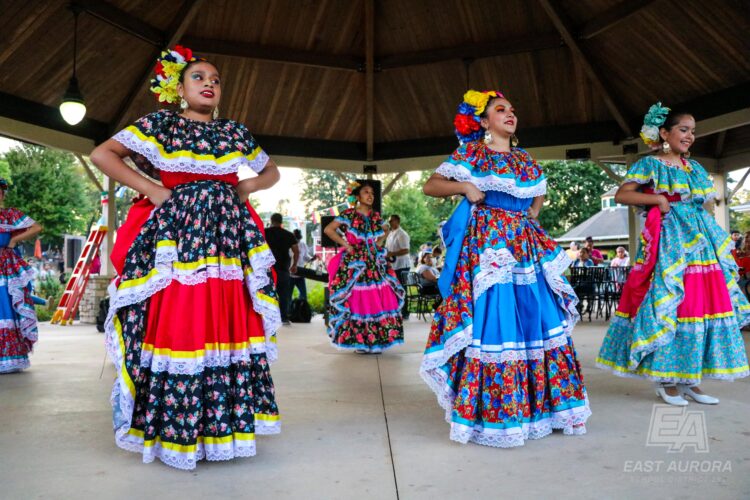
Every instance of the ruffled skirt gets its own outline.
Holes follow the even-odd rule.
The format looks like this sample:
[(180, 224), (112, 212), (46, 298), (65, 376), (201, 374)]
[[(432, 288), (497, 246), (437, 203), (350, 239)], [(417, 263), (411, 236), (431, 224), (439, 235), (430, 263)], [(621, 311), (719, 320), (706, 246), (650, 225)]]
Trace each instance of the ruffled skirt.
[(112, 394), (116, 442), (121, 448), (141, 453), (145, 463), (158, 458), (170, 466), (192, 470), (199, 459), (222, 460), (255, 455), (255, 434), (274, 434), (281, 430), (269, 365), (277, 356), (275, 333), (280, 324), (279, 306), (269, 272), (274, 260), (260, 230), (230, 184), (213, 181), (200, 181), (176, 186), (171, 198), (149, 216), (128, 252), (121, 277), (111, 286), (111, 306), (106, 324), (107, 348), (118, 374)]
[[(423, 378), (435, 393), (451, 427), (450, 438), (463, 443), (470, 441), (489, 446), (508, 447), (523, 445), (525, 440), (541, 438), (557, 428), (568, 434), (585, 434), (584, 424), (591, 413), (581, 372), (570, 333), (578, 318), (575, 293), (562, 275), (570, 260), (534, 221), (526, 218), (526, 214), (482, 205), (473, 209), (463, 231), (450, 233), (451, 221), (445, 226), (450, 229), (445, 241), (450, 255), (452, 246), (461, 245), (456, 266), (451, 276), (450, 290), (435, 314), (420, 371)], [(461, 205), (453, 217), (460, 217)]]
[(637, 274), (632, 274), (625, 286), (621, 303), (606, 335), (596, 361), (598, 366), (621, 376), (639, 377), (666, 383), (699, 384), (703, 377), (731, 380), (749, 375), (747, 358), (740, 328), (750, 322), (750, 305), (737, 285), (737, 267), (731, 252), (731, 239), (699, 204), (685, 202), (672, 204), (671, 212), (653, 224), (646, 223), (634, 270), (651, 261), (654, 265), (642, 301), (637, 308), (624, 303), (635, 287)]
[(404, 300), (404, 292), (393, 270), (386, 261), (381, 250), (376, 249), (374, 245), (359, 244), (354, 246), (356, 252), (352, 255), (342, 251), (329, 262), (329, 274), (330, 310), (328, 332), (332, 345), (337, 348), (362, 350), (370, 352), (379, 352), (404, 342), (401, 308)]
[(3, 246), (0, 250), (0, 374), (18, 371), (30, 367), (29, 355), (38, 336), (36, 314), (32, 300), (29, 286), (33, 278), (31, 267), (11, 249)]

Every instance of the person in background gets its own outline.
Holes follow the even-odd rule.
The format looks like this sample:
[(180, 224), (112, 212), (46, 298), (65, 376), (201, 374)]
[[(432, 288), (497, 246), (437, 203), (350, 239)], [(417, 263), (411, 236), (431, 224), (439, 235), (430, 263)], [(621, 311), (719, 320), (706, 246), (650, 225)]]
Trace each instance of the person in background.
[(420, 259), (420, 265), (417, 267), (416, 272), (420, 279), (428, 283), (437, 283), (440, 273), (434, 265), (433, 258), (433, 254), (429, 252), (425, 252)]
[[(276, 261), (273, 266), (277, 276), (277, 287), (282, 325), (290, 325), (289, 316), (289, 309), (292, 293), (291, 275), (296, 273), (300, 254), (297, 240), (292, 233), (282, 227), (283, 217), (279, 212), (271, 215), (271, 225), (265, 229), (266, 240)], [(291, 249), (292, 255), (291, 260), (289, 253)]]
[[(389, 219), (389, 224), (390, 230), (387, 236), (385, 246), (387, 252), (386, 257), (394, 270), (402, 286), (405, 284), (406, 274), (411, 268), (409, 255), (410, 243), (410, 238), (408, 234), (401, 226), (401, 220), (400, 216), (396, 214), (392, 214)], [(402, 317), (405, 321), (409, 316), (408, 305), (405, 300), (402, 311)]]
[(571, 260), (571, 264), (577, 260), (580, 249), (580, 245), (576, 242), (575, 241), (571, 241), (569, 245), (569, 247), (566, 251), (566, 253)]
[(595, 263), (591, 257), (589, 249), (586, 247), (582, 247), (579, 252), (578, 259), (574, 262), (572, 267), (594, 267)]
[(433, 265), (436, 269), (441, 270), (443, 266), (443, 258), (442, 260), (443, 253), (443, 249), (438, 246), (433, 247), (432, 257)]
[(585, 246), (589, 251), (590, 257), (592, 261), (593, 261), (595, 265), (600, 265), (604, 260), (603, 254), (599, 250), (594, 247), (594, 241), (592, 236), (587, 236), (585, 242)]
[[(306, 263), (315, 259), (314, 255), (311, 255), (309, 248), (305, 242), (301, 232), (299, 229), (294, 229), (293, 234), (297, 242), (299, 256), (297, 262), (297, 268), (305, 267)], [(299, 293), (299, 298), (306, 301), (307, 299), (305, 278), (292, 273), (290, 276), (291, 282), (291, 289), (292, 293), (296, 287)]]
[(736, 230), (732, 230), (730, 234), (734, 247), (735, 250), (740, 250), (742, 247), (743, 239), (741, 235), (740, 231)]
[(625, 267), (629, 265), (629, 257), (626, 250), (623, 246), (619, 246), (616, 250), (616, 257), (611, 260), (610, 265), (612, 267)]

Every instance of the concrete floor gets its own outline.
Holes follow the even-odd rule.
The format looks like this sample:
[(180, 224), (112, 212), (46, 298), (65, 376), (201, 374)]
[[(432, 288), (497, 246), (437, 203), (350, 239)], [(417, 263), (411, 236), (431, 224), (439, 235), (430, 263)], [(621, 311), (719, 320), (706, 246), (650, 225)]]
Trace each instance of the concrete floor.
[(710, 407), (690, 403), (689, 409), (704, 412), (710, 451), (670, 453), (664, 447), (645, 446), (653, 407), (658, 402), (647, 382), (613, 377), (592, 366), (607, 324), (582, 322), (574, 333), (593, 410), (586, 436), (564, 436), (559, 432), (516, 449), (494, 449), (473, 444), (461, 445), (448, 440), (448, 427), (432, 393), (417, 374), (429, 324), (414, 318), (406, 324), (406, 344), (378, 357), (337, 352), (329, 346), (319, 317), (312, 324), (284, 327), (279, 335), (280, 359), (272, 368), (283, 422), (280, 436), (259, 436), (257, 457), (222, 463), (200, 462), (195, 472), (178, 471), (160, 463), (142, 464), (140, 456), (118, 449), (113, 441), (109, 395), (115, 370), (105, 356), (102, 336), (91, 326), (60, 327), (43, 324), (31, 369), (23, 373), (0, 376), (0, 499), (48, 498), (185, 499), (195, 498), (344, 499), (493, 499), (517, 497), (542, 498), (696, 498), (727, 499), (750, 498), (750, 378), (733, 383), (704, 382), (704, 390), (722, 399), (720, 406)]

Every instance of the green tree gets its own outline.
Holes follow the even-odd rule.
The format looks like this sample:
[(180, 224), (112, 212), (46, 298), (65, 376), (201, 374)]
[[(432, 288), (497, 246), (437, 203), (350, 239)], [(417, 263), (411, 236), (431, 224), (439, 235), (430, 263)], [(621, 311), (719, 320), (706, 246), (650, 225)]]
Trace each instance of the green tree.
[(73, 156), (68, 153), (38, 146), (26, 145), (7, 151), (4, 159), (8, 164), (13, 184), (7, 195), (6, 206), (16, 207), (40, 223), (44, 228), (42, 235), (43, 241), (56, 245), (60, 245), (64, 234), (85, 234), (91, 221), (97, 219), (100, 211), (98, 204), (92, 201), (97, 198), (91, 195), (92, 188), (87, 178), (79, 173)]
[(601, 208), (600, 196), (618, 184), (605, 174), (603, 170), (594, 162), (572, 161), (546, 161), (541, 163), (547, 178), (548, 189), (545, 202), (539, 218), (541, 225), (553, 236), (560, 236), (573, 227), (599, 212)]
[(303, 188), (301, 198), (309, 212), (331, 207), (345, 202), (347, 182), (341, 177), (352, 180), (356, 177), (351, 174), (339, 174), (335, 172), (323, 170), (305, 170), (302, 175)]

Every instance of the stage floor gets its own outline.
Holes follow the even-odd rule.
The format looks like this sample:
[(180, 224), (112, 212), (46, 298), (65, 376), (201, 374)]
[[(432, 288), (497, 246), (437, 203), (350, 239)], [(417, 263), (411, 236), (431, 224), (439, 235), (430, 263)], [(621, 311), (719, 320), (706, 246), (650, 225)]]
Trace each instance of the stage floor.
[[(281, 435), (257, 437), (258, 456), (226, 462), (200, 462), (194, 472), (179, 471), (159, 463), (143, 464), (140, 456), (114, 446), (109, 399), (114, 367), (105, 357), (103, 337), (92, 324), (62, 327), (43, 324), (30, 371), (0, 376), (0, 498), (150, 499), (229, 498), (310, 499), (378, 499), (621, 498), (696, 498), (727, 499), (750, 498), (750, 378), (733, 383), (706, 381), (702, 388), (721, 399), (721, 405), (711, 407), (691, 403), (687, 414), (677, 417), (677, 429), (654, 428), (651, 424), (654, 405), (659, 403), (648, 382), (614, 377), (593, 367), (594, 358), (606, 329), (606, 322), (580, 323), (574, 334), (593, 413), (584, 436), (565, 436), (560, 432), (514, 449), (494, 449), (473, 444), (463, 445), (448, 440), (449, 428), (431, 390), (419, 379), (418, 368), (429, 324), (413, 317), (406, 325), (406, 344), (376, 357), (340, 352), (330, 347), (319, 315), (311, 324), (294, 324), (279, 331), (280, 359), (272, 368), (283, 423)], [(687, 449), (670, 453), (666, 445), (680, 441)]]

